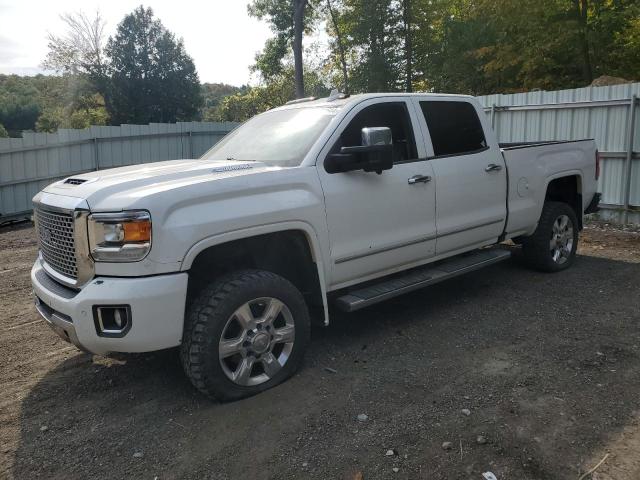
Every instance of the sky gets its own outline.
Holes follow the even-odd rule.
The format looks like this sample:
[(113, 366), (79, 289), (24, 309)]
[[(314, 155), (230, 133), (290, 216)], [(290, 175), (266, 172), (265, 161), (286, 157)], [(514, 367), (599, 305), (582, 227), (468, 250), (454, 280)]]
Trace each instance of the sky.
[(156, 17), (178, 37), (183, 37), (186, 50), (194, 60), (201, 82), (224, 83), (238, 86), (249, 83), (251, 79), (249, 68), (254, 62), (255, 54), (261, 50), (265, 41), (271, 34), (268, 24), (247, 16), (247, 0), (208, 0), (204, 1), (182, 0), (112, 0), (108, 1), (86, 0), (0, 0), (0, 73), (27, 75), (45, 73), (40, 66), (47, 53), (47, 33), (63, 34), (66, 27), (58, 15), (82, 11), (92, 17), (98, 9), (107, 23), (105, 30), (107, 37), (113, 34), (122, 18), (141, 4), (152, 8)]

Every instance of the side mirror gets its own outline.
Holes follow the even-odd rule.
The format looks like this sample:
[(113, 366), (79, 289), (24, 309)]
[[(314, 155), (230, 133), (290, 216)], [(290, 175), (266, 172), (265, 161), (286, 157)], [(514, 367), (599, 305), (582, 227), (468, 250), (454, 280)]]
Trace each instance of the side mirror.
[(361, 129), (362, 146), (390, 145), (392, 145), (392, 134), (390, 128), (386, 127), (366, 127)]
[(339, 153), (330, 155), (326, 158), (324, 163), (325, 169), (328, 173), (336, 173), (360, 170), (367, 172), (374, 172), (381, 174), (383, 170), (391, 169), (393, 165), (393, 147), (391, 130), (387, 127), (366, 127), (361, 130), (362, 142), (361, 146), (342, 147)]

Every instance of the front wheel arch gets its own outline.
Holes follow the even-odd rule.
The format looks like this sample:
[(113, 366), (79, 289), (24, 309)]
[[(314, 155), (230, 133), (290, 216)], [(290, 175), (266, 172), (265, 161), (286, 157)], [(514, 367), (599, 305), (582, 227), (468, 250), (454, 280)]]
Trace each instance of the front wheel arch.
[(290, 281), (303, 295), (312, 312), (313, 322), (328, 324), (328, 309), (325, 274), (321, 254), (317, 244), (306, 230), (295, 228), (267, 232), (258, 234), (260, 230), (248, 232), (236, 232), (219, 236), (215, 241), (201, 242), (197, 255), (189, 255), (189, 298), (193, 299), (198, 293), (214, 277), (245, 269), (256, 269), (272, 272)]

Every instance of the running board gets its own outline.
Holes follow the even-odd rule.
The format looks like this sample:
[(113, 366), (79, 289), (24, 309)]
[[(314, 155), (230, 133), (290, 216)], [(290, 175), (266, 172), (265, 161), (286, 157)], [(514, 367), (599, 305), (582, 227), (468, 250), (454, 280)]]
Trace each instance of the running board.
[(404, 274), (396, 275), (391, 278), (366, 287), (351, 291), (335, 300), (336, 305), (340, 310), (351, 312), (400, 295), (458, 276), (507, 259), (511, 256), (511, 252), (500, 248), (492, 248), (479, 250), (414, 269)]

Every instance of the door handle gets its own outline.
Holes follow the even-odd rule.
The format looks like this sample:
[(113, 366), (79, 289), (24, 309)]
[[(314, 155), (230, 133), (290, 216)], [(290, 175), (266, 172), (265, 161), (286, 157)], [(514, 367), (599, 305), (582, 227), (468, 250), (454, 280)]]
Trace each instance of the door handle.
[(502, 166), (497, 164), (492, 164), (494, 163), (490, 164), (485, 168), (485, 172), (499, 171), (502, 170)]
[(408, 179), (408, 184), (411, 185), (419, 183), (427, 183), (431, 181), (431, 176), (425, 175), (414, 175)]

